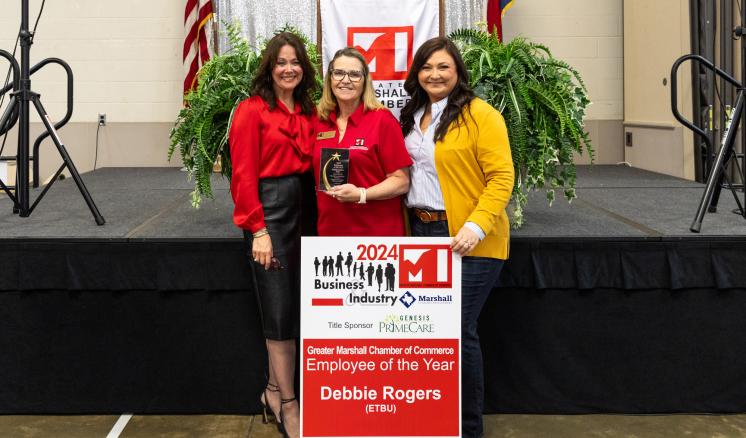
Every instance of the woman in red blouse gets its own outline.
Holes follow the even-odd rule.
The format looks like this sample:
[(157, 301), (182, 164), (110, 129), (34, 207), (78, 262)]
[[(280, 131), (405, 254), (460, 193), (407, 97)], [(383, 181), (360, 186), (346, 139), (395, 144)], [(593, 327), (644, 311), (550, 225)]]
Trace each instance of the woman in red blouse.
[(326, 155), (341, 149), (349, 152), (348, 182), (332, 187), (317, 194), (318, 218), (318, 234), (322, 236), (403, 236), (405, 232), (400, 196), (407, 192), (409, 187), (409, 167), (412, 163), (405, 146), (399, 123), (391, 113), (376, 99), (368, 67), (362, 55), (354, 48), (345, 48), (336, 52), (328, 67), (314, 130), (316, 134), (313, 159), (314, 174), (318, 188), (320, 182), (321, 158), (323, 149), (331, 149)]
[(299, 38), (291, 33), (282, 32), (268, 42), (252, 86), (252, 96), (240, 103), (233, 114), (229, 136), (232, 167), (231, 192), (235, 205), (233, 220), (242, 229), (251, 254), (250, 266), (254, 277), (269, 361), (268, 384), (260, 397), (267, 422), (267, 407), (274, 413), (280, 428), (286, 436), (299, 437), (299, 407), (295, 397), (294, 382), (296, 355), (295, 338), (299, 337), (300, 232), (302, 197), (302, 173), (309, 171), (313, 140), (311, 117), (314, 111), (311, 93), (315, 87), (314, 69)]

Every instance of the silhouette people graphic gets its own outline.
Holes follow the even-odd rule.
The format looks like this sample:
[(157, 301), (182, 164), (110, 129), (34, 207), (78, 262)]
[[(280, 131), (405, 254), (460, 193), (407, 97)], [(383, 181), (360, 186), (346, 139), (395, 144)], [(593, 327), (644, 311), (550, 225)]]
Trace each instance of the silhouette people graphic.
[(336, 275), (338, 276), (342, 276), (343, 274), (343, 268), (342, 270), (344, 258), (340, 250), (336, 258), (336, 265), (335, 263), (336, 271)]
[(347, 270), (347, 276), (351, 276), (350, 269), (351, 266), (353, 262), (353, 258), (351, 252), (348, 252), (347, 259), (346, 257), (345, 263)]
[(372, 284), (373, 274), (375, 270), (373, 267), (372, 263), (370, 263), (368, 269), (367, 267), (368, 281), (368, 285), (369, 287), (373, 285)]
[(387, 263), (386, 270), (385, 268), (386, 286), (386, 291), (394, 291), (395, 269), (391, 263)]

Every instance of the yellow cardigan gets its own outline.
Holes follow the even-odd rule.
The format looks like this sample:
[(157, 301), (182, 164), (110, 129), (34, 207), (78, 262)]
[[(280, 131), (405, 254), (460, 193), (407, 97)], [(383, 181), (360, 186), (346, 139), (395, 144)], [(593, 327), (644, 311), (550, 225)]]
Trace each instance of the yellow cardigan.
[(509, 221), (505, 210), (510, 198), (514, 182), (514, 172), (506, 125), (501, 114), (482, 99), (476, 98), (470, 104), (471, 117), (464, 108), (465, 123), (452, 122), (443, 140), (436, 143), (435, 152), (435, 165), (444, 199), (450, 235), (454, 237), (467, 221), (475, 222), (487, 235), (468, 256), (508, 259), (509, 249)]

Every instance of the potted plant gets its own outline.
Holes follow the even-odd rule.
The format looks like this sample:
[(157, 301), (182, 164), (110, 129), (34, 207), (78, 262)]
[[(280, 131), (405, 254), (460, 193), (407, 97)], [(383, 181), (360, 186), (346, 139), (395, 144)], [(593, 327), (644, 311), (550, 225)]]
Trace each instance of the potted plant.
[[(231, 49), (226, 53), (213, 57), (199, 71), (197, 88), (186, 95), (184, 99), (184, 108), (179, 112), (175, 125), (170, 134), (171, 141), (168, 154), (170, 160), (178, 146), (185, 167), (194, 181), (195, 188), (192, 194), (192, 204), (195, 208), (199, 207), (202, 197), (214, 198), (210, 180), (215, 162), (220, 162), (220, 172), (230, 179), (232, 169), (228, 144), (228, 133), (233, 111), (240, 101), (248, 97), (251, 91), (251, 84), (260, 62), (260, 53), (264, 47), (254, 48), (240, 35), (240, 27), (235, 24), (226, 24), (226, 30)], [(290, 31), (302, 38), (312, 63), (318, 64), (319, 56), (315, 44), (296, 29), (290, 26), (286, 26), (276, 32)], [(321, 86), (321, 78), (317, 75), (317, 83)]]
[(583, 153), (585, 149), (593, 161), (593, 152), (589, 136), (584, 130), (583, 117), (590, 102), (587, 96), (587, 90), (578, 72), (568, 64), (553, 57), (546, 46), (517, 38), (505, 44), (495, 36), (482, 30), (463, 29), (454, 32), (449, 36), (459, 48), (470, 75), (470, 84), (478, 95), (502, 113), (507, 124), (516, 178), (513, 193), (512, 226), (518, 229), (524, 222), (523, 212), (529, 191), (544, 189), (550, 206), (555, 197), (555, 191), (561, 189), (568, 202), (576, 197), (575, 188), (576, 173), (573, 161), (573, 152)]
[[(577, 71), (566, 63), (553, 57), (548, 47), (519, 38), (503, 44), (497, 37), (482, 30), (461, 29), (449, 36), (459, 47), (470, 74), (470, 84), (478, 95), (501, 112), (506, 120), (515, 168), (516, 179), (513, 191), (512, 226), (518, 229), (524, 222), (523, 212), (529, 191), (544, 189), (550, 205), (555, 198), (555, 191), (561, 189), (568, 202), (575, 198), (575, 168), (572, 160), (574, 152), (587, 152), (593, 158), (591, 142), (583, 127), (584, 112), (590, 103), (585, 85)], [(260, 49), (253, 49), (241, 35), (238, 25), (227, 25), (226, 29), (232, 49), (225, 54), (214, 57), (200, 69), (197, 88), (185, 96), (185, 107), (180, 112), (171, 134), (170, 159), (178, 145), (185, 166), (195, 183), (192, 199), (193, 206), (198, 207), (203, 196), (213, 198), (210, 179), (214, 163), (220, 159), (222, 175), (230, 177), (231, 167), (227, 138), (232, 112), (238, 103), (249, 95), (252, 80), (260, 61)], [(316, 45), (294, 28), (287, 26), (279, 31), (290, 31), (299, 35), (306, 45), (310, 57), (318, 66), (319, 57)], [(316, 75), (320, 90), (323, 79)]]

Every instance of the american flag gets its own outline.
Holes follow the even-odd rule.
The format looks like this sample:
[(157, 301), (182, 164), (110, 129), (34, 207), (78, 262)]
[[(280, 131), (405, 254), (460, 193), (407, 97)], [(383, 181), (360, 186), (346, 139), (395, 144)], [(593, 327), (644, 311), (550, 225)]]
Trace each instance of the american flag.
[(199, 68), (210, 59), (210, 53), (205, 26), (209, 20), (213, 18), (213, 11), (212, 0), (187, 0), (185, 9), (184, 22), (185, 36), (183, 50), (183, 63), (186, 74), (184, 81), (183, 90), (185, 94), (196, 86), (196, 79)]
[(487, 30), (491, 33), (496, 31), (500, 40), (503, 38), (502, 31), (502, 18), (507, 10), (512, 6), (514, 0), (486, 0), (486, 12)]

